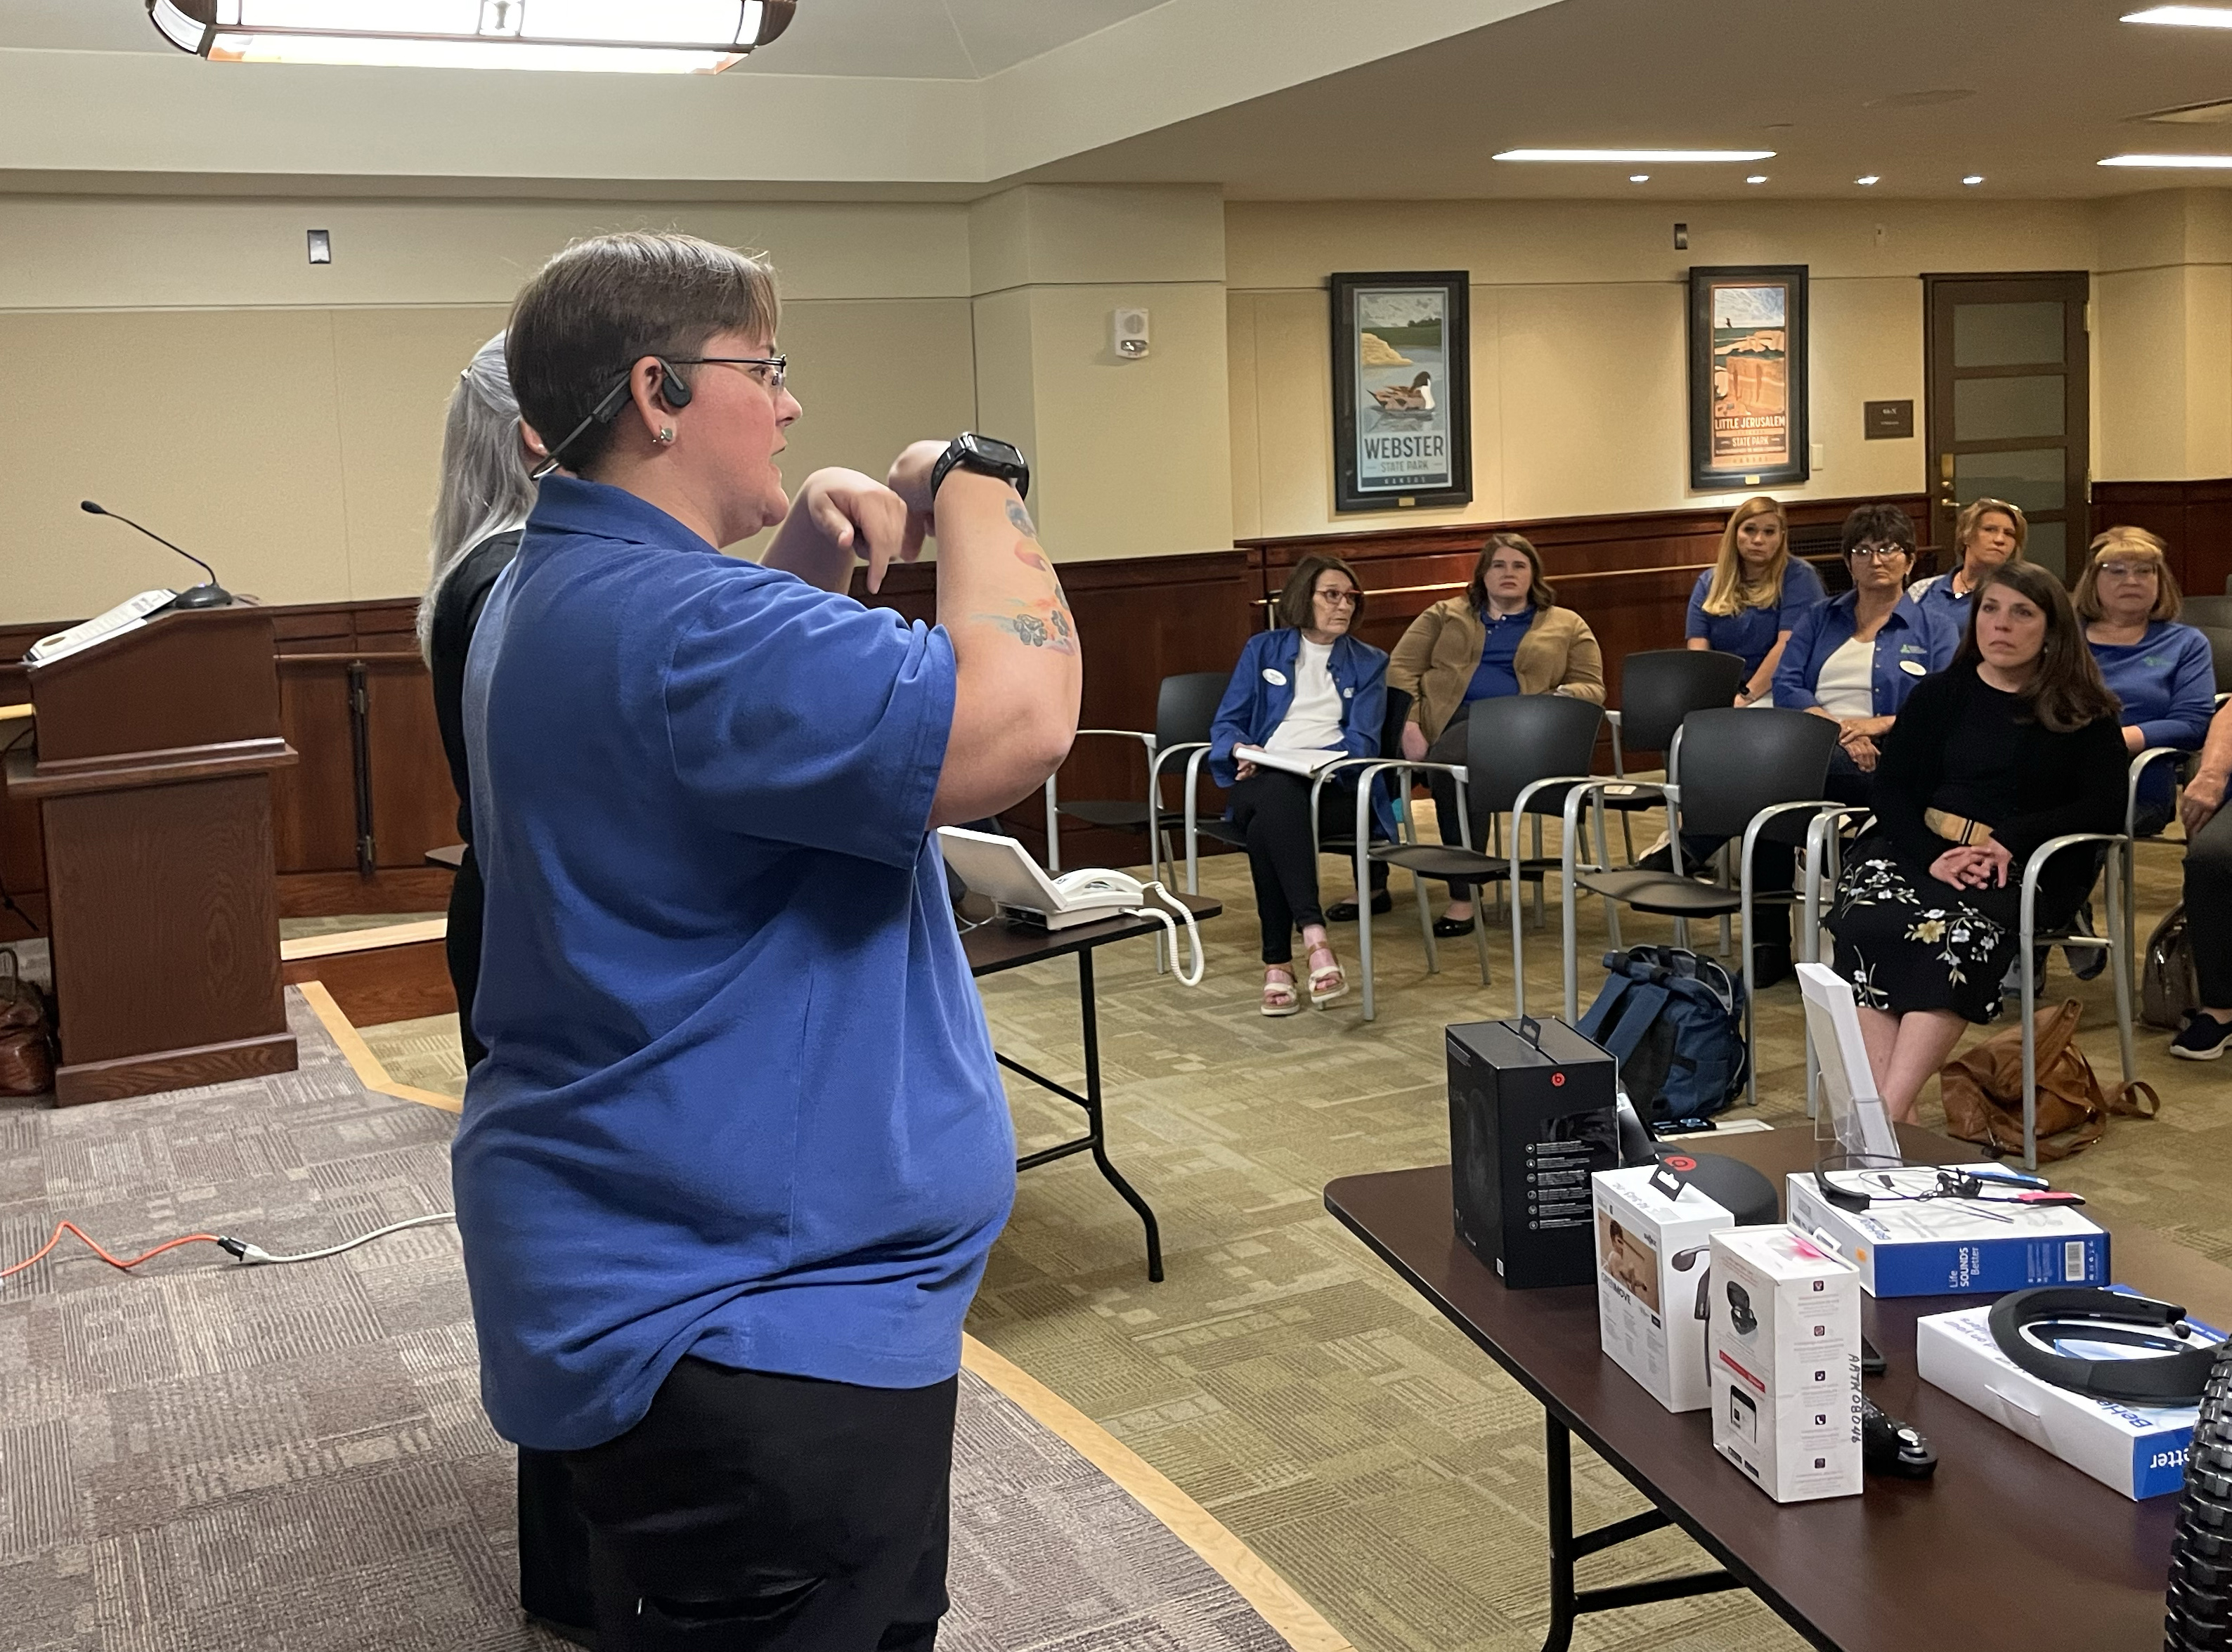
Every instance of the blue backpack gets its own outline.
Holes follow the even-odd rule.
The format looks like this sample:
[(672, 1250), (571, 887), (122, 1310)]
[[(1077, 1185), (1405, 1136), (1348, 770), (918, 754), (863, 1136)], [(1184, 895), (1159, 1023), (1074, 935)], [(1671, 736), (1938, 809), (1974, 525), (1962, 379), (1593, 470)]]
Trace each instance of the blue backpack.
[(1744, 1086), (1749, 1056), (1742, 1034), (1742, 985), (1716, 962), (1673, 947), (1638, 946), (1604, 956), (1609, 978), (1580, 1021), (1579, 1030), (1615, 1057), (1624, 1089), (1640, 1116), (1651, 1124), (1705, 1118), (1725, 1110)]

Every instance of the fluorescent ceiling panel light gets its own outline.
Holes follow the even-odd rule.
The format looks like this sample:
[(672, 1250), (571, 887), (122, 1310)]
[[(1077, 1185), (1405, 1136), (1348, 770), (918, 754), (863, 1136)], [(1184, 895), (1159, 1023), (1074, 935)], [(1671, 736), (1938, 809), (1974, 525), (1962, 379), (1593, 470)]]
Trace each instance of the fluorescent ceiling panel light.
[(216, 61), (653, 73), (718, 73), (784, 31), (797, 0), (146, 0), (152, 23), (172, 45)]
[(2102, 166), (2123, 167), (2219, 170), (2232, 169), (2232, 155), (2183, 154), (2125, 154), (2101, 159), (2098, 164)]
[(1746, 177), (1745, 183), (1754, 185), (1762, 185), (1768, 181), (1768, 177), (1764, 175), (1755, 174)]
[(1879, 175), (1874, 175), (1871, 174), (1859, 177), (1855, 179), (1855, 184), (1863, 186), (1872, 186), (1880, 181)]
[(2232, 9), (2192, 5), (2171, 4), (2153, 7), (2123, 16), (2124, 23), (2175, 26), (2232, 29)]
[(1631, 175), (1628, 181), (1633, 184), (1644, 184), (1649, 181), (1650, 174), (1638, 173)]
[(1963, 178), (1962, 182), (1965, 186), (1974, 186), (1980, 185), (1986, 181), (1982, 175), (1967, 175)]
[(1762, 160), (1774, 158), (1776, 152), (1753, 150), (1606, 149), (1560, 149), (1518, 148), (1494, 154), (1494, 160), (1511, 162), (1625, 163), (1630, 164), (1735, 163)]

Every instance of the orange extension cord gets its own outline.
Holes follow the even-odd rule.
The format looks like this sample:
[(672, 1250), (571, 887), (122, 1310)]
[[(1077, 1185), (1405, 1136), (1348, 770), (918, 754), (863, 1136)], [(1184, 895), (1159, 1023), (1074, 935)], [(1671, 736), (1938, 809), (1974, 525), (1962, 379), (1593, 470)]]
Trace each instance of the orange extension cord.
[(197, 1242), (219, 1242), (219, 1235), (198, 1234), (173, 1239), (128, 1260), (120, 1260), (108, 1253), (73, 1222), (67, 1220), (58, 1222), (52, 1236), (39, 1251), (23, 1262), (0, 1270), (0, 1281), (29, 1268), (47, 1256), (57, 1246), (65, 1232), (75, 1235), (101, 1260), (120, 1271), (127, 1271), (171, 1249)]

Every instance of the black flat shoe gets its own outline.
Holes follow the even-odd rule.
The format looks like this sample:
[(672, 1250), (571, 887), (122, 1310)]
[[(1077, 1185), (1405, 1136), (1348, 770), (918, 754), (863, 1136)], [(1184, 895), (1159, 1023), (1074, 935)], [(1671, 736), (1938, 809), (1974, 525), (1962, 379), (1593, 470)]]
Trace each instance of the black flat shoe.
[(1789, 948), (1762, 945), (1754, 949), (1752, 954), (1753, 986), (1755, 990), (1762, 990), (1794, 976), (1794, 964), (1792, 952)]
[(1473, 917), (1459, 921), (1444, 917), (1434, 920), (1431, 927), (1433, 935), (1437, 938), (1454, 938), (1470, 935), (1474, 931), (1476, 920)]
[[(1359, 910), (1354, 900), (1341, 900), (1326, 909), (1325, 916), (1327, 923), (1353, 923), (1358, 920)], [(1385, 890), (1374, 893), (1371, 901), (1371, 911), (1376, 916), (1391, 914), (1392, 908), (1392, 895)]]

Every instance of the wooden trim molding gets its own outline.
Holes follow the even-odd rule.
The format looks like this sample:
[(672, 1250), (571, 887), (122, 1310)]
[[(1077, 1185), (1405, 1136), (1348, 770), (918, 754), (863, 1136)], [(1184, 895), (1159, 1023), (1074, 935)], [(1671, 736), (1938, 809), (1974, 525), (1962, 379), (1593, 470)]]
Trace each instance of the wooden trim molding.
[[(2232, 578), (2232, 477), (2179, 482), (2094, 482), (2092, 486), (2089, 532), (2093, 536), (2112, 526), (2126, 525), (2144, 528), (2166, 541), (2172, 572), (2187, 595), (2224, 594)], [(2086, 547), (2070, 547), (2073, 580)]]
[(369, 1091), (455, 1114), (462, 1113), (462, 1103), (457, 1098), (394, 1081), (325, 987), (312, 980), (296, 985), (304, 1000), (344, 1054), (360, 1083)]

